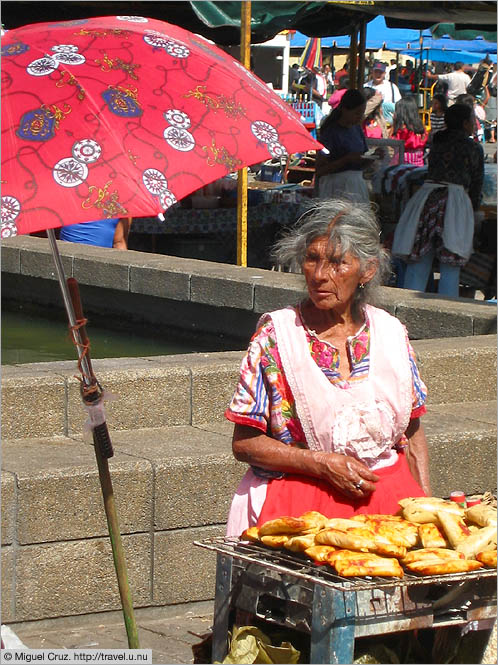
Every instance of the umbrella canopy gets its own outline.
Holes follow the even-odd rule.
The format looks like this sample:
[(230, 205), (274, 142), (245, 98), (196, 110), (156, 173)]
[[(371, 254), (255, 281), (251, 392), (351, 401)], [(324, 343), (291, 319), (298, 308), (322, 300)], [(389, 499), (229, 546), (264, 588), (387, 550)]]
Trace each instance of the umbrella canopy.
[(161, 21), (135, 16), (110, 16), (55, 23), (35, 24), (8, 31), (2, 41), (2, 237), (6, 237), (96, 219), (157, 214), (195, 190), (235, 170), (282, 154), (320, 147), (301, 123), (300, 116), (260, 80), (233, 58), (202, 37)]
[(322, 59), (321, 38), (309, 38), (306, 43), (305, 47), (299, 61), (300, 66), (310, 70), (322, 67)]

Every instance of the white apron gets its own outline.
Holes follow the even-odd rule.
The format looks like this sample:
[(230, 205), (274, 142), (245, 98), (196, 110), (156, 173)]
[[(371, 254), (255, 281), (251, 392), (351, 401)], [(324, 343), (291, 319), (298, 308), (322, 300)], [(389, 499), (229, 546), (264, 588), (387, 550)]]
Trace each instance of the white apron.
[(354, 170), (350, 170), (326, 175), (320, 177), (318, 183), (318, 194), (319, 198), (347, 198), (353, 201), (367, 203), (369, 202), (369, 194), (367, 185), (362, 171)]
[(392, 254), (397, 256), (406, 257), (410, 255), (414, 244), (420, 217), (429, 194), (435, 189), (444, 186), (448, 187), (448, 198), (445, 212), (443, 233), (442, 237), (444, 248), (466, 259), (471, 256), (473, 245), (474, 223), (474, 215), (470, 199), (463, 186), (454, 184), (426, 182), (410, 199), (403, 211), (395, 230), (392, 249)]
[[(368, 378), (352, 384), (348, 390), (332, 385), (310, 354), (303, 325), (295, 308), (290, 307), (270, 313), (275, 327), (278, 348), (285, 375), (295, 400), (296, 407), (308, 448), (312, 450), (321, 450), (356, 457), (373, 470), (393, 465), (399, 456), (392, 446), (398, 442), (408, 426), (412, 407), (412, 377), (405, 330), (400, 322), (383, 310), (365, 306), (371, 329), (370, 348), (370, 368)], [(239, 536), (243, 530), (256, 523), (266, 497), (267, 480), (259, 478), (249, 469), (238, 487), (230, 511), (227, 526), (227, 536)]]

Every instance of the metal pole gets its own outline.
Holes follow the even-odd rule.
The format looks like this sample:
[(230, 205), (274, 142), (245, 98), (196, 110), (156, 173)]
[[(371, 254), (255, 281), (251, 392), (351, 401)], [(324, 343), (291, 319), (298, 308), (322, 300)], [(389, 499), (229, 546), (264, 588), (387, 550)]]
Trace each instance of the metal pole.
[(83, 380), (87, 386), (90, 386), (91, 367), (86, 356), (83, 352), (83, 345), (81, 335), (79, 331), (76, 327), (77, 322), (69, 292), (66, 282), (63, 265), (57, 244), (55, 234), (53, 229), (48, 229), (47, 234), (51, 248), (60, 287), (69, 323), (73, 334), (76, 338), (78, 355), (83, 371)]
[[(237, 265), (242, 266), (247, 266), (247, 195), (248, 173), (247, 167), (238, 171), (237, 188), (238, 195), (237, 202)], [(250, 0), (244, 0), (241, 4), (241, 63), (248, 69), (250, 69), (251, 6)]]

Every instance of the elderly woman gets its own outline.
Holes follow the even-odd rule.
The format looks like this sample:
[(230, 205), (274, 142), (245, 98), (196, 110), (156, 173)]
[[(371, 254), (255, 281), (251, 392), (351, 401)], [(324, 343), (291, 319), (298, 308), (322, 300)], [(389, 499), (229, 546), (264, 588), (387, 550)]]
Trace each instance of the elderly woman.
[(320, 127), (319, 140), (324, 145), (324, 149), (316, 154), (316, 177), (318, 181), (318, 197), (323, 198), (344, 197), (361, 202), (369, 202), (368, 188), (362, 170), (372, 162), (362, 156), (368, 149), (362, 126), (366, 107), (366, 99), (363, 93), (357, 90), (347, 90), (341, 99), (338, 106), (325, 118)]
[(419, 417), (425, 413), (426, 389), (419, 376), (414, 355), (404, 328), (396, 318), (369, 303), (376, 286), (381, 283), (388, 270), (388, 257), (379, 242), (379, 227), (368, 206), (341, 200), (323, 201), (305, 215), (303, 221), (278, 242), (275, 254), (281, 264), (301, 266), (309, 295), (298, 305), (262, 315), (241, 367), (240, 380), (225, 416), (234, 423), (233, 450), (236, 459), (251, 465), (236, 492), (229, 515), (227, 533), (238, 536), (245, 528), (284, 515), (298, 516), (308, 510), (316, 510), (328, 516), (348, 517), (358, 513), (394, 513), (398, 508), (397, 501), (403, 497), (430, 494), (427, 445)]

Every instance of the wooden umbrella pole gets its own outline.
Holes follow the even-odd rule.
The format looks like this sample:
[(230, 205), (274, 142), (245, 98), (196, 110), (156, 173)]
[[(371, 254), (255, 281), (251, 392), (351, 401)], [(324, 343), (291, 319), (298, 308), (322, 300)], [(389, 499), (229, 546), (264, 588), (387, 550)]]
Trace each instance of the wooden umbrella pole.
[[(247, 266), (247, 196), (248, 174), (247, 168), (243, 168), (238, 171), (237, 191), (238, 192), (237, 207), (237, 265), (242, 266)], [(241, 63), (248, 69), (250, 69), (251, 14), (251, 4), (250, 0), (244, 0), (241, 4)]]
[(365, 80), (365, 57), (366, 35), (366, 20), (362, 20), (360, 24), (359, 41), (359, 58), (357, 76), (357, 88), (362, 91), (364, 86)]
[(349, 62), (349, 88), (357, 89), (357, 49), (358, 27), (356, 23), (352, 29), (350, 35)]
[[(129, 649), (140, 649), (128, 578), (126, 562), (120, 531), (108, 461), (113, 454), (112, 446), (106, 422), (104, 421), (92, 427), (94, 447), (109, 535), (118, 585)], [(90, 390), (83, 383), (81, 390), (84, 403), (88, 405), (97, 404), (102, 398), (101, 393), (91, 389), (99, 386), (93, 371), (88, 351), (89, 343), (77, 280), (70, 278), (66, 282), (85, 355), (90, 372)]]

